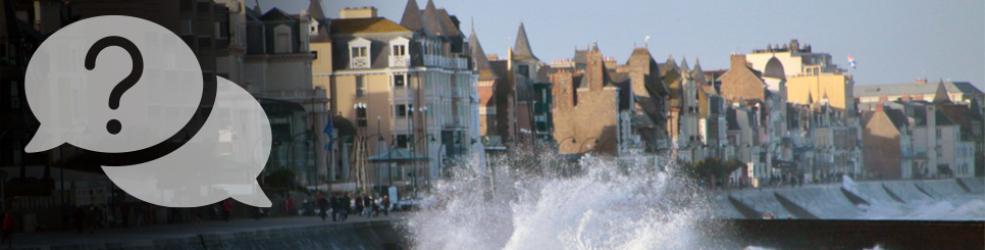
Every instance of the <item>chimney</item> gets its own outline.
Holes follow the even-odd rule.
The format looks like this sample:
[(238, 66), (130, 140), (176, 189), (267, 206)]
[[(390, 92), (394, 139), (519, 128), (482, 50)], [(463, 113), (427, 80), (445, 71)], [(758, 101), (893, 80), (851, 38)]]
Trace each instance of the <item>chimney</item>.
[(341, 19), (349, 19), (370, 18), (377, 18), (377, 9), (374, 7), (347, 7), (342, 9), (341, 9), (339, 14)]
[(887, 103), (888, 99), (886, 96), (880, 96), (877, 104), (875, 108), (877, 112), (883, 112), (885, 103), (886, 101)]
[(743, 67), (747, 66), (747, 63), (746, 58), (744, 54), (735, 54), (731, 55), (731, 62), (730, 67), (732, 68)]

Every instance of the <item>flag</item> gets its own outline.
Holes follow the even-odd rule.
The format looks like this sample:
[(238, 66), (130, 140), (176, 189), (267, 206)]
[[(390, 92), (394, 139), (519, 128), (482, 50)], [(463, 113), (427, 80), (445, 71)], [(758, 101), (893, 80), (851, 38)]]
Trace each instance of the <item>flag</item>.
[(334, 136), (333, 138), (334, 129), (333, 118), (330, 114), (329, 116), (324, 127), (323, 131), (327, 136), (328, 137), (328, 141), (326, 145), (325, 146), (325, 150), (329, 150), (328, 151), (332, 150), (332, 145), (334, 141)]
[(851, 68), (855, 69), (856, 67), (856, 62), (854, 57), (850, 55), (848, 55), (847, 58), (848, 61), (851, 67)]

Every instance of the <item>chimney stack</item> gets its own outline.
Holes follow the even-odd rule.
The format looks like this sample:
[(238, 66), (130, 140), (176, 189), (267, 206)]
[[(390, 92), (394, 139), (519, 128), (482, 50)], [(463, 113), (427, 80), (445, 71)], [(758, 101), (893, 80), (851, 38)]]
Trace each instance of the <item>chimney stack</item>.
[(341, 9), (339, 14), (341, 19), (348, 19), (369, 18), (377, 18), (377, 9), (374, 7), (347, 7), (342, 9)]

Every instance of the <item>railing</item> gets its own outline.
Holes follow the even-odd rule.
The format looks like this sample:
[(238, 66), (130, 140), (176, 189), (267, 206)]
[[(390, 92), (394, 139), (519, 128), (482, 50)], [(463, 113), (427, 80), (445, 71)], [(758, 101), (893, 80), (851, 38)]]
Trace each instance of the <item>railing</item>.
[(410, 60), (408, 56), (390, 56), (389, 61), (389, 65), (392, 67), (408, 67), (410, 63)]

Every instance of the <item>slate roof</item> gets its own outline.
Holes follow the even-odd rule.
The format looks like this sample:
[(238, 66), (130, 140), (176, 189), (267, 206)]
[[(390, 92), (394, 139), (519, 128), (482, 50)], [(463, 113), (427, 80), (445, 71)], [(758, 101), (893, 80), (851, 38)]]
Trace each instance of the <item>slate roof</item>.
[[(937, 90), (937, 85), (942, 84), (940, 83), (903, 83), (889, 84), (867, 85), (855, 85), (853, 94), (856, 96), (887, 96), (915, 94), (935, 94)], [(949, 93), (959, 92), (971, 95), (985, 95), (983, 92), (969, 82), (956, 82), (950, 81), (948, 82), (942, 82)]]
[(526, 60), (531, 59), (539, 61), (539, 60), (533, 53), (525, 29), (524, 24), (520, 23), (517, 33), (515, 43), (513, 47), (513, 57), (517, 60)]
[(403, 15), (401, 19), (400, 24), (408, 29), (415, 31), (421, 31), (423, 27), (423, 23), (421, 17), (421, 11), (416, 2), (416, 0), (408, 0)]
[(310, 17), (320, 21), (326, 19), (323, 9), (320, 3), (320, 0), (310, 0), (308, 8), (307, 7), (308, 14)]
[(471, 49), (471, 53), (472, 57), (475, 67), (479, 74), (479, 80), (494, 80), (499, 77), (492, 71), (492, 69), (474, 29), (473, 29), (469, 37), (469, 45)]

